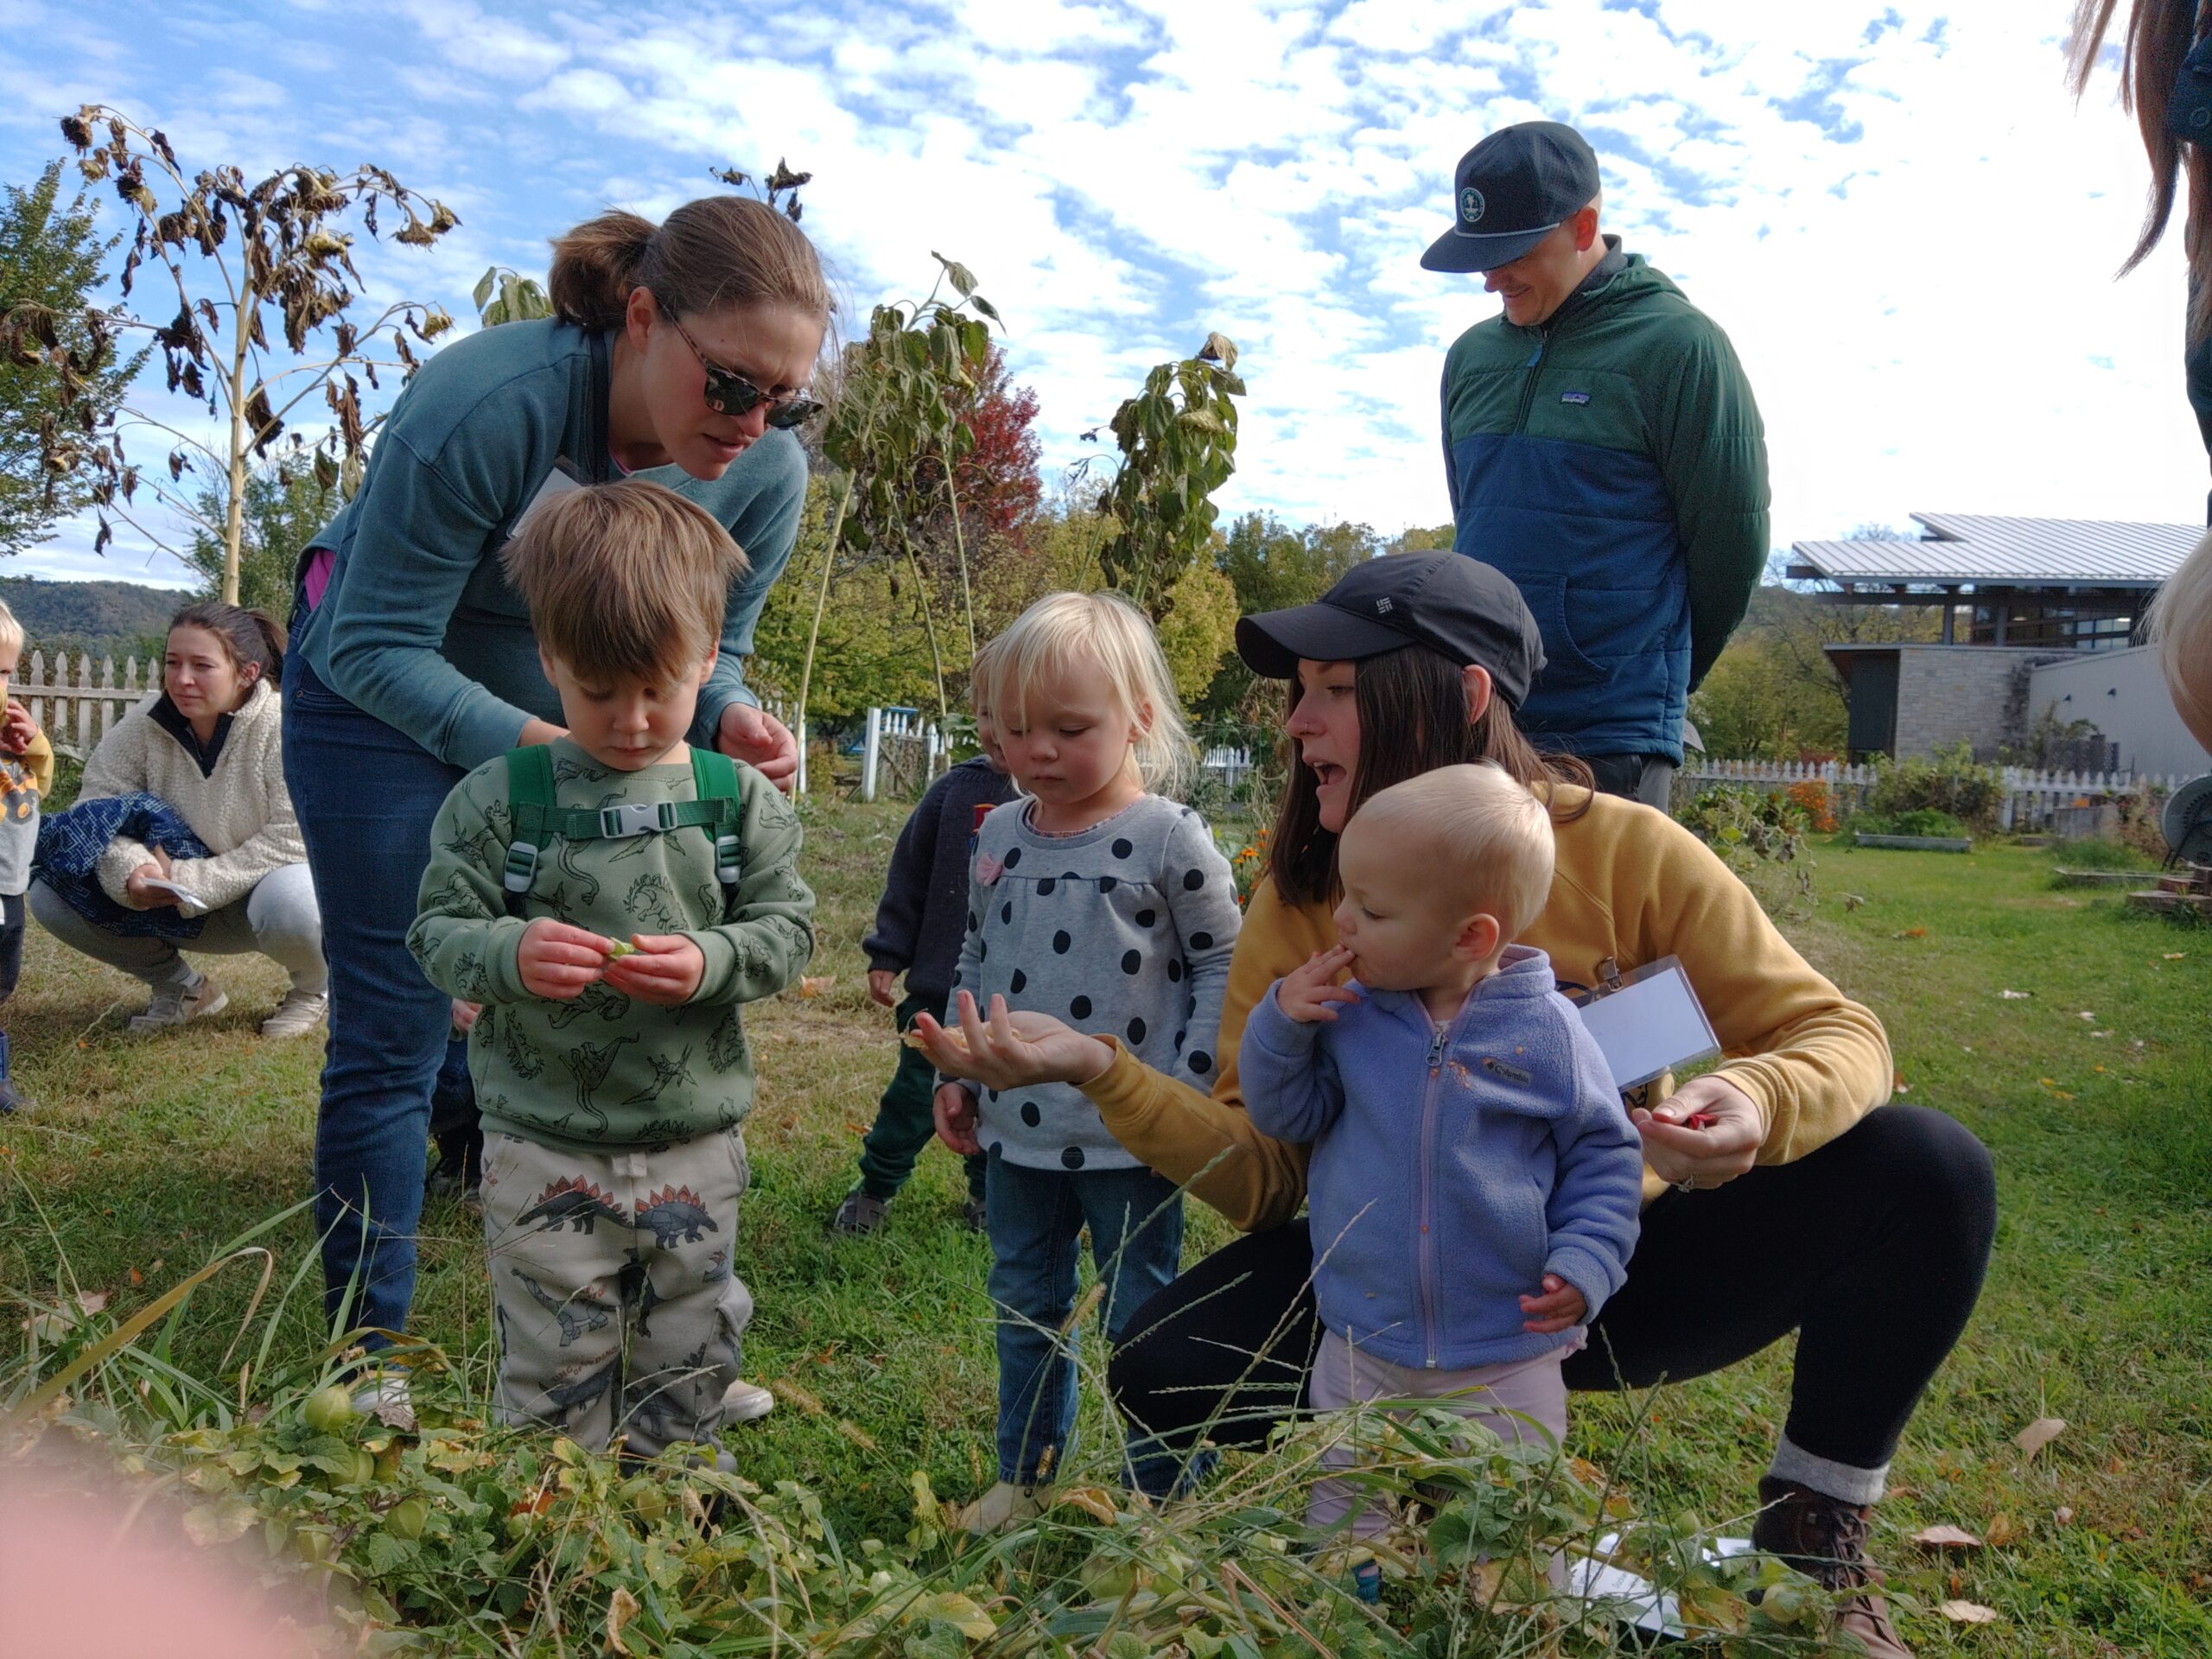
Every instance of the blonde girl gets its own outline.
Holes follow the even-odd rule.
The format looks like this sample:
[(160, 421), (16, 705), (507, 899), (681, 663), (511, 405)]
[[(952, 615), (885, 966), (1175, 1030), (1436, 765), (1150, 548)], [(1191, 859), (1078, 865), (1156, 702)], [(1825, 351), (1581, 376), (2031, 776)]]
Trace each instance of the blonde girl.
[[(1199, 815), (1174, 798), (1193, 760), (1173, 682), (1147, 620), (1117, 595), (1060, 593), (1037, 601), (995, 643), (977, 702), (993, 709), (1008, 769), (1024, 793), (986, 818), (976, 847), (954, 1006), (967, 1034), (1027, 1011), (1069, 1021), (1207, 1090), (1217, 1075), (1219, 1016), (1240, 916), (1230, 873)], [(1179, 1189), (1117, 1144), (1080, 1090), (1061, 1084), (995, 1092), (947, 1080), (934, 1103), (940, 1135), (955, 1152), (988, 1154), (986, 1229), (994, 1252), (988, 1288), (999, 1313), (998, 1482), (968, 1515), (976, 1530), (992, 1529), (1036, 1511), (1039, 1485), (1065, 1458), (1076, 1414), (1075, 1366), (1059, 1336), (1075, 1303), (1079, 1234), (1089, 1227), (1110, 1334), (1178, 1269), (1183, 1224)], [(1131, 1476), (1148, 1494), (1166, 1495), (1178, 1474), (1173, 1459), (1134, 1447)], [(925, 1041), (937, 1022), (920, 1017)]]

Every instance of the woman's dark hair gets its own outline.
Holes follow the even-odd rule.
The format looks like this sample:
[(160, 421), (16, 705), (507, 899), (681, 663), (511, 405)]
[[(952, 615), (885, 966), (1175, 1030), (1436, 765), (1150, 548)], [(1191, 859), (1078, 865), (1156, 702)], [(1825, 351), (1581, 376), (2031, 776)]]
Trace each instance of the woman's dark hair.
[[(2123, 108), (2134, 113), (2152, 173), (2145, 219), (2137, 244), (2118, 272), (2123, 276), (2136, 267), (2161, 239), (2171, 219), (2181, 176), (2185, 171), (2189, 182), (2183, 236), (2191, 286), (2188, 339), (2193, 344), (2212, 332), (2212, 154), (2203, 143), (2184, 143), (2168, 124), (2168, 113), (2182, 64), (2200, 34), (2200, 0), (2134, 0), (2127, 14), (2121, 43), (2120, 92)], [(2070, 75), (2077, 98), (2087, 91), (2118, 9), (2118, 0), (2076, 0), (2069, 49)]]
[[(1360, 727), (1359, 754), (1351, 781), (1347, 817), (1374, 793), (1440, 766), (1491, 760), (1546, 801), (1554, 801), (1552, 785), (1563, 782), (1590, 789), (1593, 780), (1588, 766), (1575, 757), (1541, 755), (1519, 731), (1504, 701), (1493, 695), (1479, 718), (1469, 721), (1461, 668), (1426, 645), (1410, 645), (1354, 663), (1354, 696)], [(1336, 863), (1338, 836), (1321, 827), (1317, 782), (1294, 753), (1269, 853), (1268, 873), (1285, 903), (1334, 902), (1338, 888)], [(1567, 810), (1552, 806), (1555, 822), (1570, 822), (1589, 810), (1586, 798)], [(1293, 708), (1302, 689), (1294, 679), (1288, 692)]]
[(639, 286), (650, 289), (664, 311), (680, 317), (758, 303), (786, 303), (828, 324), (835, 304), (812, 243), (785, 213), (755, 199), (733, 195), (702, 198), (676, 208), (660, 226), (634, 213), (613, 210), (575, 227), (554, 241), (548, 296), (561, 321), (601, 333), (621, 327), (631, 293)]
[(196, 601), (176, 613), (168, 622), (169, 633), (181, 627), (193, 627), (210, 632), (222, 643), (225, 652), (242, 677), (249, 665), (257, 668), (259, 677), (273, 686), (280, 683), (287, 639), (286, 630), (264, 613), (213, 600)]

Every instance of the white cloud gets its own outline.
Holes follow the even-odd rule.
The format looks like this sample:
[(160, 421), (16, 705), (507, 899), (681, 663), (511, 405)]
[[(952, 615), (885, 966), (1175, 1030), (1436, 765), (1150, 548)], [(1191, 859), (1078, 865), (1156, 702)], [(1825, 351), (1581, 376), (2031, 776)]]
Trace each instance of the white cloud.
[[(244, 69), (289, 94), (283, 108), (238, 84), (183, 82), (164, 123), (210, 151), (384, 158), (462, 213), (465, 230), (428, 259), (376, 251), (363, 269), (380, 293), (422, 293), (456, 308), (484, 263), (541, 267), (544, 238), (610, 200), (657, 213), (707, 188), (709, 165), (810, 167), (805, 223), (848, 285), (856, 311), (928, 288), (935, 248), (970, 265), (1006, 316), (1014, 372), (1038, 387), (1048, 461), (1096, 453), (1077, 441), (1156, 363), (1219, 327), (1239, 340), (1251, 390), (1229, 507), (1361, 518), (1386, 530), (1444, 518), (1436, 378), (1451, 338), (1495, 310), (1475, 280), (1421, 271), (1417, 255), (1447, 220), (1452, 163), (1481, 134), (1516, 118), (1573, 118), (1599, 138), (1609, 223), (1730, 331), (1768, 420), (1779, 542), (1930, 508), (2183, 520), (2197, 516), (2207, 471), (2179, 385), (2180, 259), (2170, 247), (2123, 285), (2109, 278), (2133, 238), (2144, 170), (2139, 143), (2102, 84), (2077, 111), (2063, 84), (2059, 16), (2024, 22), (2015, 0), (1914, 1), (1847, 11), (1733, 0), (1560, 0), (1547, 7), (1428, 0), (1298, 5), (1261, 0), (986, 0), (807, 5), (763, 31), (752, 18), (605, 18), (462, 0), (409, 0), (404, 25), (318, 18), (316, 47), (348, 66), (348, 97), (334, 102), (298, 54), (270, 53)], [(34, 67), (0, 46), (0, 92), (168, 89), (157, 27), (136, 54), (26, 0), (0, 3), (60, 46)], [(19, 177), (45, 138), (0, 114), (0, 149)]]

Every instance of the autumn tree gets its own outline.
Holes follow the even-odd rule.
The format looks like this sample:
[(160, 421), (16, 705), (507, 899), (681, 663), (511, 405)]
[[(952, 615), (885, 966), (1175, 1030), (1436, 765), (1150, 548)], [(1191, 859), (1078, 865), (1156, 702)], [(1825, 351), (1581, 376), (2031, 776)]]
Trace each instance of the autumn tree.
[[(110, 182), (135, 221), (118, 280), (124, 304), (63, 310), (38, 302), (12, 306), (0, 321), (0, 349), (53, 371), (61, 386), (67, 416), (49, 433), (43, 460), (55, 480), (78, 480), (99, 517), (96, 549), (104, 549), (119, 519), (168, 550), (177, 551), (143, 515), (141, 488), (161, 507), (223, 545), (223, 597), (238, 595), (250, 475), (308, 403), (321, 403), (332, 426), (306, 461), (326, 487), (357, 479), (372, 419), (363, 410), (361, 382), (380, 390), (380, 372), (410, 376), (419, 361), (409, 341), (429, 343), (451, 326), (442, 308), (414, 301), (392, 302), (364, 324), (346, 315), (365, 285), (353, 261), (354, 226), (377, 238), (380, 218), (402, 219), (391, 238), (404, 246), (429, 246), (459, 223), (448, 208), (405, 187), (385, 168), (366, 164), (348, 174), (296, 163), (251, 183), (234, 165), (187, 172), (166, 136), (103, 105), (86, 105), (60, 123), (86, 183)], [(219, 431), (211, 440), (132, 403), (104, 410), (87, 391), (116, 363), (117, 341), (137, 332), (149, 335), (164, 364), (167, 391), (200, 404)], [(166, 451), (163, 466), (146, 474), (125, 450), (125, 431), (155, 434)], [(155, 277), (158, 296), (147, 316), (129, 308), (141, 273)], [(219, 512), (204, 516), (207, 487)]]

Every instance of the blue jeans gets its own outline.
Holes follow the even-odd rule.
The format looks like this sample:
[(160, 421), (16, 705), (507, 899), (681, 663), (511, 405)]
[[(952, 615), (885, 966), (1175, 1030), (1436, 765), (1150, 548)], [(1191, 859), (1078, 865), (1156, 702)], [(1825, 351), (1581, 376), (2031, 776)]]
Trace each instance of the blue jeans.
[[(1139, 1309), (1177, 1276), (1184, 1225), (1180, 1193), (1174, 1183), (1145, 1167), (1066, 1172), (1007, 1163), (995, 1146), (990, 1150), (985, 1209), (993, 1260), (987, 1288), (998, 1313), (997, 1342), (1000, 1376), (997, 1436), (999, 1479), (1033, 1485), (1048, 1448), (1055, 1466), (1065, 1463), (1075, 1422), (1077, 1396), (1071, 1334), (1061, 1334), (1075, 1303), (1080, 1231), (1089, 1226), (1094, 1261), (1106, 1289), (1103, 1313), (1109, 1337), (1117, 1341)], [(1171, 1453), (1134, 1454), (1129, 1477), (1148, 1496), (1165, 1497), (1175, 1484), (1179, 1461)]]
[(353, 1328), (404, 1331), (413, 1292), (432, 1083), (445, 1056), (451, 1001), (429, 982), (404, 942), (416, 913), (417, 888), (429, 857), (431, 824), (462, 772), (324, 686), (296, 654), (284, 671), (283, 745), (286, 780), (308, 852), (331, 972), (329, 1024), (315, 1150), (315, 1218), (321, 1235), (327, 1313)]

